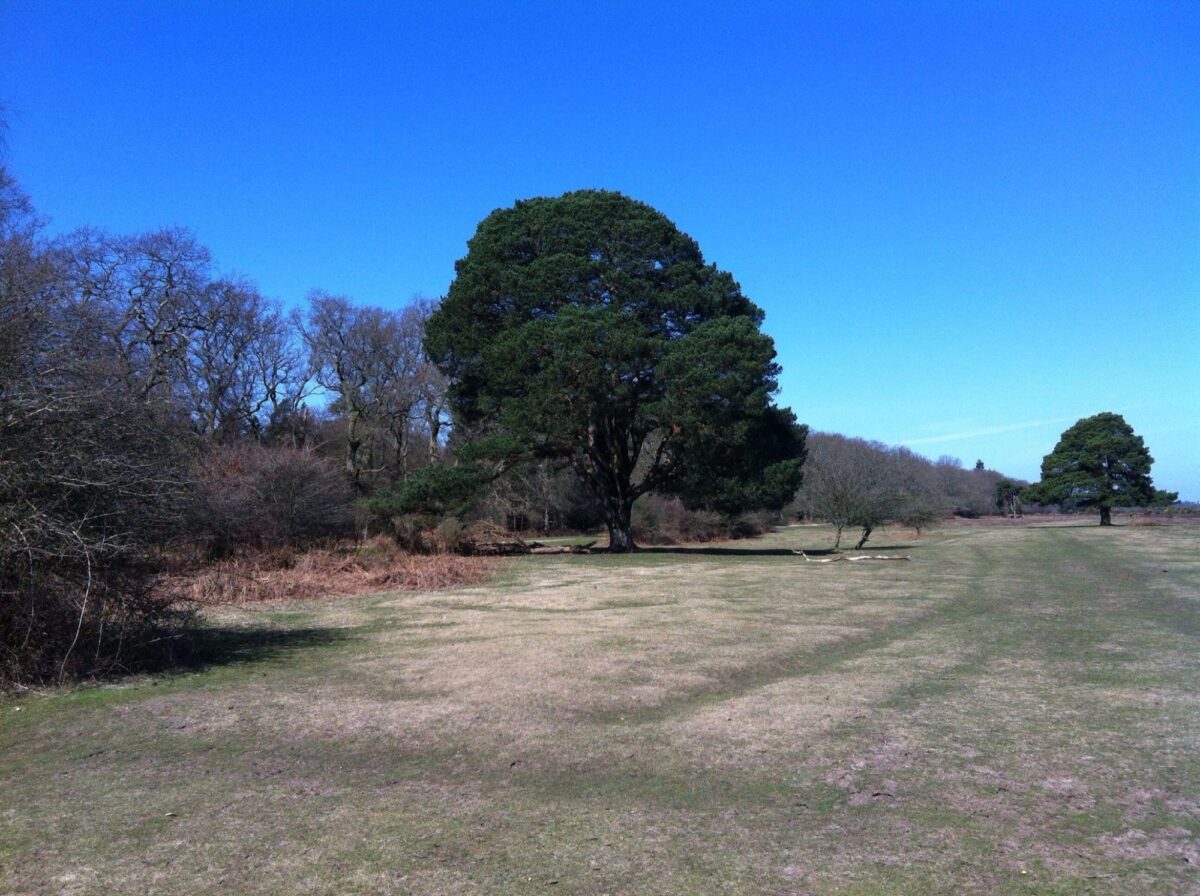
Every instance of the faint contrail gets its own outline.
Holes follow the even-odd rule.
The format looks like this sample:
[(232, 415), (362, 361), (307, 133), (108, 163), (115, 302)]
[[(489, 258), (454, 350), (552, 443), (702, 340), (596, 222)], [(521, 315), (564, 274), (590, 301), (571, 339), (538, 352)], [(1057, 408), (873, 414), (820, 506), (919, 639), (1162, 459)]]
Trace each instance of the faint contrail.
[(1038, 428), (1043, 426), (1058, 425), (1076, 420), (1072, 418), (1058, 418), (1023, 422), (998, 426), (988, 427), (967, 431), (936, 436), (900, 440), (899, 444), (910, 446), (960, 440), (1007, 432)]

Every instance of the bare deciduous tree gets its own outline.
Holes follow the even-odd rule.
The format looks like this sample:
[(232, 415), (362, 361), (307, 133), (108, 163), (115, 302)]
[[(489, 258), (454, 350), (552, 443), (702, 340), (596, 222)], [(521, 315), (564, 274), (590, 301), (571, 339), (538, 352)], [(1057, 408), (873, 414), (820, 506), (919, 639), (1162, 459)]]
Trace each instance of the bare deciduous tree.
[(210, 254), (186, 229), (168, 229), (131, 237), (119, 237), (91, 230), (80, 231), (67, 240), (62, 249), (70, 259), (70, 280), (80, 312), (96, 323), (102, 336), (122, 363), (117, 371), (129, 390), (143, 398), (171, 393), (184, 381), (191, 335), (204, 323), (205, 295), (212, 263)]
[(904, 448), (890, 448), (880, 443), (824, 433), (810, 435), (804, 482), (797, 497), (798, 507), (809, 517), (824, 520), (834, 525), (836, 530), (834, 550), (838, 550), (843, 530), (849, 525), (863, 530), (855, 549), (863, 548), (875, 528), (892, 521), (902, 521), (919, 528), (942, 514), (944, 509), (933, 482), (933, 472), (930, 463)]
[(303, 355), (294, 337), (292, 325), (277, 304), (264, 299), (250, 283), (225, 278), (210, 283), (205, 289), (197, 325), (190, 335), (182, 396), (200, 433), (226, 443), (248, 435), (260, 441), (267, 424), (283, 410), (297, 407), (302, 397), (305, 378)]
[(436, 455), (445, 416), (445, 382), (426, 361), (421, 345), (424, 323), (430, 311), (427, 303), (413, 304), (399, 313), (381, 308), (354, 306), (345, 298), (317, 292), (310, 295), (310, 307), (302, 325), (316, 383), (336, 397), (331, 408), (345, 419), (345, 469), (357, 493), (366, 493), (371, 475), (382, 473), (391, 482), (404, 478), (412, 463), (411, 451), (414, 434), (424, 429), (428, 459)]
[(839, 548), (843, 530), (849, 526), (862, 526), (863, 534), (858, 546), (864, 544), (873, 528), (888, 520), (897, 501), (892, 488), (886, 447), (881, 444), (818, 433), (809, 436), (809, 454), (805, 466), (804, 481), (799, 494), (800, 505), (806, 515), (832, 523), (836, 530), (834, 550)]
[(1002, 477), (999, 473), (987, 469), (980, 459), (972, 469), (965, 469), (958, 458), (947, 455), (941, 455), (935, 465), (938, 487), (955, 515), (967, 517), (978, 517), (993, 512), (995, 501), (995, 487)]

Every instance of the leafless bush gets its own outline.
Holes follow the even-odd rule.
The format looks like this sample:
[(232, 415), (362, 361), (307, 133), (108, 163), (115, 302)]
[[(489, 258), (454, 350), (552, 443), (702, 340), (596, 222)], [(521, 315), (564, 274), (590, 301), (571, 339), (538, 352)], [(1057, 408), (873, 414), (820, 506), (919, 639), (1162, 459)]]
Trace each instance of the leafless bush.
[(635, 541), (640, 544), (675, 544), (710, 541), (729, 536), (729, 529), (724, 519), (715, 512), (688, 510), (678, 498), (670, 498), (649, 494), (640, 498), (633, 508), (632, 520)]
[(729, 537), (736, 539), (757, 537), (771, 531), (778, 521), (778, 514), (770, 511), (756, 511), (743, 514), (731, 521), (728, 527)]
[(116, 668), (130, 668), (146, 660), (141, 648), (160, 639), (165, 629), (179, 620), (179, 613), (151, 590), (159, 544), (179, 530), (182, 517), (186, 441), (178, 426), (150, 406), (115, 393), (78, 390), (61, 381), (53, 388), (11, 382), (0, 396), (0, 676), (6, 679), (61, 679), (69, 675), (94, 675)]
[(1161, 527), (1169, 524), (1165, 518), (1157, 518), (1147, 515), (1131, 515), (1128, 524), (1137, 527)]
[(164, 635), (180, 614), (152, 590), (158, 547), (180, 529), (190, 443), (182, 417), (167, 403), (126, 386), (120, 353), (100, 336), (90, 308), (69, 291), (63, 256), (40, 242), (28, 203), (0, 168), (0, 679), (47, 681), (137, 666), (169, 641)]
[(195, 534), (206, 541), (210, 558), (225, 557), (238, 548), (262, 549), (284, 545), (308, 545), (323, 539), (346, 536), (353, 530), (353, 493), (335, 462), (304, 449), (268, 448), (251, 444), (211, 448), (196, 466), (196, 499), (193, 525)]

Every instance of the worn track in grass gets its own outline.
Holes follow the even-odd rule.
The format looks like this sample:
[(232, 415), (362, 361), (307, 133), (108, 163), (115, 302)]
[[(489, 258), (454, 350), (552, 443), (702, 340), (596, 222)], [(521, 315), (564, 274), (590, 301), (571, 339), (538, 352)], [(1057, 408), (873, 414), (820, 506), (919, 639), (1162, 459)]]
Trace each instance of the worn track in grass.
[(793, 529), (716, 554), (683, 550), (623, 557), (531, 558), (513, 561), (496, 582), (457, 591), (320, 601), (214, 615), (206, 667), (190, 673), (33, 696), (0, 704), (0, 893), (375, 893), (1168, 894), (1200, 891), (1200, 531), (1194, 527), (949, 528), (896, 547), (914, 558), (907, 564), (807, 564), (772, 549), (821, 546), (821, 530)]

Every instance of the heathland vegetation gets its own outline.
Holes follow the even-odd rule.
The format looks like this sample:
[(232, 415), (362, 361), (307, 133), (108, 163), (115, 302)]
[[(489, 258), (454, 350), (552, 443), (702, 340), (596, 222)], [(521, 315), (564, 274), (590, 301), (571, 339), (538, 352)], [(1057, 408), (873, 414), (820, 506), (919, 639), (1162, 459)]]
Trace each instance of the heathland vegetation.
[(49, 240), (28, 198), (0, 168), (0, 679), (9, 683), (58, 681), (187, 661), (197, 643), (191, 626), (198, 601), (452, 583), (481, 576), (488, 564), (445, 560), (446, 553), (477, 554), (508, 530), (560, 533), (607, 530), (607, 549), (758, 534), (791, 517), (830, 522), (835, 551), (847, 526), (859, 532), (858, 547), (888, 522), (920, 530), (942, 518), (1022, 512), (1022, 498), (1064, 508), (1099, 506), (1105, 523), (1113, 506), (1174, 500), (1152, 488), (1146, 447), (1116, 414), (1090, 418), (1065, 433), (1033, 490), (994, 471), (835, 434), (811, 433), (774, 400), (778, 371), (772, 339), (760, 331), (763, 313), (660, 212), (614, 192), (586, 191), (517, 203), (482, 220), (444, 300), (417, 300), (402, 309), (370, 307), (318, 290), (289, 312), (243, 276), (219, 271), (207, 249), (183, 228), (125, 236), (87, 229)]

